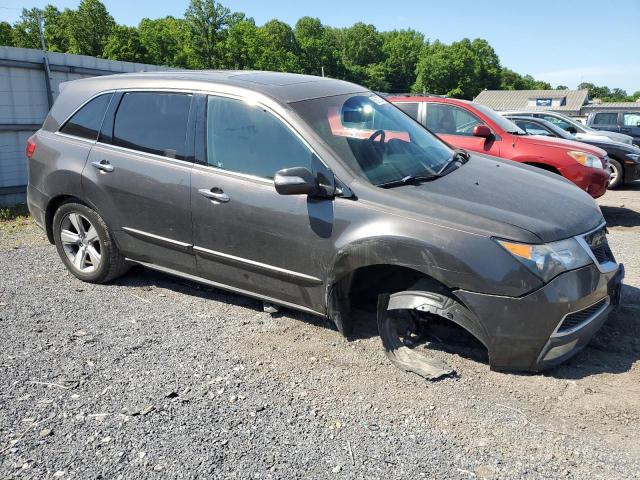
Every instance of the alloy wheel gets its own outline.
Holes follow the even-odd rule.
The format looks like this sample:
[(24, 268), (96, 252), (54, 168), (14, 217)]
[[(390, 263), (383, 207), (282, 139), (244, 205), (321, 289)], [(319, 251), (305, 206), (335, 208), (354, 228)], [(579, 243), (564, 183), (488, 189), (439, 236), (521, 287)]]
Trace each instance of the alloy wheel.
[(102, 250), (97, 230), (92, 224), (87, 217), (76, 212), (72, 212), (64, 217), (60, 225), (60, 239), (65, 252), (72, 266), (81, 273), (91, 273), (99, 268), (101, 261), (101, 256)]
[(619, 173), (617, 168), (613, 163), (609, 163), (610, 183), (612, 186), (616, 183)]

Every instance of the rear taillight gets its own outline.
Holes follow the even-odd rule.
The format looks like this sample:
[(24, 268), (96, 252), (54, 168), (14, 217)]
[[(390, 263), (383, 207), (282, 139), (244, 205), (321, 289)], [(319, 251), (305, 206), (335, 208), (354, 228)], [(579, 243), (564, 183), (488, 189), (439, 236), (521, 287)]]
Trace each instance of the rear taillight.
[(26, 151), (26, 155), (28, 159), (31, 159), (35, 152), (36, 148), (36, 144), (32, 136), (27, 140)]

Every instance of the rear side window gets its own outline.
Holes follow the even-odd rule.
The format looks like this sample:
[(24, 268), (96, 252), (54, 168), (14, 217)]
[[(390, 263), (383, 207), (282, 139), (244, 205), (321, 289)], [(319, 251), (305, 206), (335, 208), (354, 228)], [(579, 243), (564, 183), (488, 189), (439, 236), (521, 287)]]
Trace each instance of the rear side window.
[(108, 105), (113, 95), (111, 93), (98, 96), (92, 99), (75, 113), (64, 125), (59, 131), (62, 133), (92, 140), (96, 140)]
[(611, 113), (597, 113), (594, 118), (593, 125), (617, 125), (617, 113), (613, 112)]
[(416, 102), (400, 102), (395, 105), (414, 119), (418, 121), (418, 116), (419, 104)]
[(186, 146), (187, 128), (191, 99), (191, 94), (151, 92), (130, 92), (123, 95), (115, 116), (112, 142), (114, 145), (176, 159), (184, 159), (186, 154)]
[(277, 118), (259, 106), (249, 104), (240, 100), (210, 96), (207, 105), (207, 161), (209, 165), (226, 170), (272, 179), (277, 170), (292, 167), (305, 167), (311, 170), (311, 152), (294, 133)]
[(640, 126), (640, 112), (635, 112), (633, 113), (624, 113), (623, 116), (623, 122), (624, 126)]

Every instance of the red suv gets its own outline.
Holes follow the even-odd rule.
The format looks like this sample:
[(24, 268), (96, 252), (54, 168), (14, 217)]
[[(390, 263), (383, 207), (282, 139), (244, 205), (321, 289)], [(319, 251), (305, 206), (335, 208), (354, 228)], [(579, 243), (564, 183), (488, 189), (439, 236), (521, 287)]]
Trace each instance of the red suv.
[(488, 107), (469, 101), (432, 96), (389, 96), (389, 100), (451, 145), (465, 149), (528, 164), (562, 175), (595, 198), (602, 196), (606, 191), (609, 180), (609, 174), (606, 167), (608, 161), (605, 150), (586, 144), (562, 139), (529, 135), (508, 119), (504, 118)]

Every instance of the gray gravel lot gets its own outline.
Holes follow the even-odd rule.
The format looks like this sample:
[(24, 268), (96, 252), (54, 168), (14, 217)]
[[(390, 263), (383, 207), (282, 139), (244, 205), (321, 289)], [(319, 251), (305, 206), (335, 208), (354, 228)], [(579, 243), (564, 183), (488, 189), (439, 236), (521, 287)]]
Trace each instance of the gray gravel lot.
[(608, 193), (600, 202), (610, 225), (612, 249), (627, 268), (624, 304), (596, 336), (590, 346), (565, 365), (542, 375), (515, 375), (492, 372), (472, 348), (463, 342), (437, 346), (435, 355), (453, 365), (459, 376), (432, 383), (393, 368), (388, 362), (371, 328), (349, 342), (323, 320), (289, 311), (273, 316), (263, 312), (260, 302), (138, 268), (110, 285), (83, 284), (65, 271), (54, 249), (31, 224), (0, 229), (0, 478), (463, 478), (640, 478), (640, 251), (640, 191), (639, 187)]

